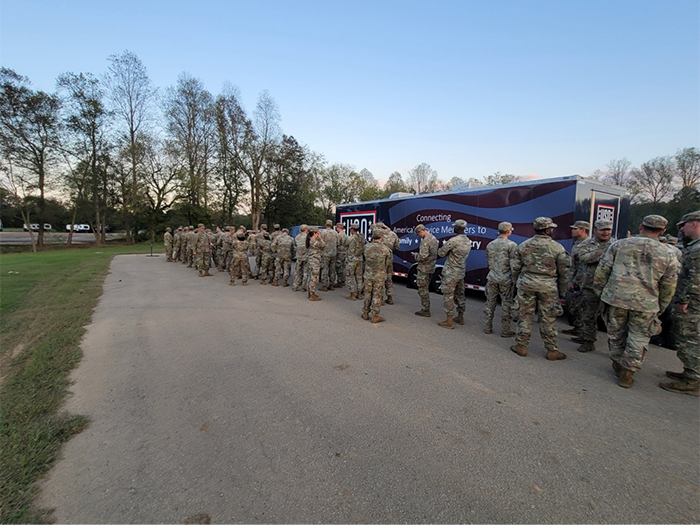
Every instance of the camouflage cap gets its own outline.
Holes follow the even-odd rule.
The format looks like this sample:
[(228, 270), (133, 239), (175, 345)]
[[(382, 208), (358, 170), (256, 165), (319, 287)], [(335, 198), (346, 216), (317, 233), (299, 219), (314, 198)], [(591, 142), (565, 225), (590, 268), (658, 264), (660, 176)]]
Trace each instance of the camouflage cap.
[(197, 227), (199, 228), (203, 228), (205, 227), (203, 223), (199, 223)]
[(700, 221), (700, 210), (699, 210), (697, 211), (696, 211), (685, 214), (677, 224), (678, 228), (687, 222), (694, 221)]
[(597, 220), (594, 224), (594, 227), (598, 230), (603, 230), (610, 229), (610, 231), (613, 227), (613, 225), (612, 221), (600, 219), (601, 220)]
[(289, 231), (287, 228), (284, 228), (281, 230), (283, 233), (287, 233), (288, 235)]
[(193, 230), (195, 229), (193, 225), (190, 225), (189, 228), (189, 230)]
[(267, 229), (267, 224), (263, 224), (259, 227), (262, 229)]
[(300, 227), (300, 231), (308, 231), (309, 228), (308, 225), (304, 224), (301, 224)]
[(453, 227), (467, 228), (467, 221), (463, 219), (458, 219), (453, 223)]
[(643, 226), (657, 229), (661, 229), (665, 228), (668, 222), (667, 219), (662, 216), (658, 215), (648, 215), (644, 217), (642, 222)]
[(239, 225), (238, 229), (246, 230), (245, 226), (243, 225)]
[(658, 238), (658, 239), (660, 242), (665, 244), (668, 243), (668, 239), (667, 236), (663, 235), (660, 235)]
[(318, 232), (318, 228), (317, 228), (313, 226), (309, 226), (308, 228), (308, 232), (312, 234)]
[(382, 228), (374, 228), (372, 232), (372, 236), (374, 239), (378, 239), (382, 237), (384, 233)]
[(336, 225), (336, 227), (340, 227), (344, 229), (345, 227), (345, 226), (342, 222), (338, 222)]
[(182, 231), (183, 230), (182, 226), (181, 226), (177, 228), (178, 231)]
[(543, 230), (549, 228), (556, 228), (557, 224), (553, 222), (551, 218), (547, 217), (537, 217), (533, 222), (533, 228), (536, 230)]
[(327, 227), (331, 227), (333, 225), (333, 221), (329, 219), (325, 221), (325, 226)]
[(670, 244), (674, 246), (676, 246), (678, 243), (679, 242), (677, 238), (673, 236), (669, 236), (668, 239), (668, 244)]
[(355, 221), (350, 224), (350, 227), (354, 229), (359, 230), (360, 226), (360, 222), (359, 221)]
[(427, 229), (423, 224), (419, 224), (414, 228), (414, 232), (417, 233), (418, 233)]
[(504, 222), (506, 221), (499, 223), (498, 228), (498, 232), (501, 233), (506, 233), (512, 230), (513, 228), (512, 224), (509, 222)]
[(273, 228), (276, 229), (280, 229), (280, 224), (275, 223), (274, 225), (273, 223)]
[(172, 228), (168, 227), (167, 226), (166, 231), (171, 231), (171, 229)]
[(590, 230), (590, 223), (587, 221), (579, 220), (574, 223), (574, 224), (570, 226), (570, 228), (574, 228)]
[(384, 223), (380, 221), (378, 222), (373, 223), (372, 228), (376, 227), (379, 228), (384, 228), (386, 227)]

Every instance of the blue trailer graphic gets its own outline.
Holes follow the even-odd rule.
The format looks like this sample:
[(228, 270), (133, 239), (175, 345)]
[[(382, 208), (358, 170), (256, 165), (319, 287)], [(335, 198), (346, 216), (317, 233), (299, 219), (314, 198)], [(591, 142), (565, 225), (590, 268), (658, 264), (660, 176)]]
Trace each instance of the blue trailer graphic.
[[(350, 222), (359, 221), (361, 231), (369, 240), (371, 224), (382, 221), (399, 236), (400, 248), (394, 254), (394, 275), (409, 278), (409, 286), (414, 282), (416, 265), (413, 253), (417, 252), (420, 239), (414, 232), (415, 225), (424, 224), (438, 240), (441, 245), (454, 235), (452, 225), (456, 219), (465, 219), (468, 224), (466, 232), (472, 243), (472, 250), (467, 261), (465, 287), (483, 290), (488, 272), (485, 257), (485, 245), (498, 236), (497, 227), (500, 222), (507, 221), (513, 223), (514, 229), (511, 239), (519, 244), (533, 235), (532, 222), (537, 216), (551, 217), (558, 226), (553, 233), (553, 238), (560, 242), (569, 253), (573, 244), (569, 227), (577, 220), (585, 220), (593, 223), (599, 219), (613, 220), (613, 235), (618, 238), (627, 236), (630, 194), (624, 189), (574, 175), (565, 177), (456, 191), (395, 198), (366, 202), (338, 205), (336, 211), (336, 220), (345, 224), (348, 232)], [(438, 290), (443, 259), (439, 259), (431, 287), (434, 291)]]

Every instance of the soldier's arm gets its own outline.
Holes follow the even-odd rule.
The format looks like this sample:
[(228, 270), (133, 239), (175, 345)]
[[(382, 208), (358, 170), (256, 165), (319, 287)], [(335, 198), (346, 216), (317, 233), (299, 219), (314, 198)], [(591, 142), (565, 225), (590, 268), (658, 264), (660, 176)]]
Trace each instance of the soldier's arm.
[(516, 249), (513, 256), (510, 261), (510, 264), (512, 281), (514, 284), (517, 283), (518, 278), (522, 268), (522, 257), (520, 251)]
[(601, 258), (594, 277), (593, 288), (594, 293), (599, 297), (602, 293), (603, 289), (607, 283), (611, 273), (614, 260), (614, 257), (616, 250), (612, 244), (605, 252)]
[(578, 251), (578, 257), (581, 262), (588, 265), (598, 263), (609, 246), (610, 245), (601, 245), (597, 243), (589, 243), (584, 246)]
[(571, 264), (571, 259), (568, 253), (564, 249), (558, 254), (556, 259), (558, 280), (558, 291), (560, 297), (564, 297), (566, 293), (568, 281), (568, 277)]
[(450, 252), (451, 248), (451, 243), (452, 239), (450, 239), (442, 245), (443, 246), (438, 249), (438, 257), (444, 257)]
[(677, 288), (674, 299), (676, 304), (681, 305), (688, 305), (690, 295), (700, 295), (700, 250), (686, 254), (683, 266), (681, 269)]
[(679, 265), (678, 261), (675, 255), (671, 255), (670, 258), (671, 262), (659, 282), (659, 313), (663, 312), (670, 303), (676, 290), (676, 286), (678, 281)]

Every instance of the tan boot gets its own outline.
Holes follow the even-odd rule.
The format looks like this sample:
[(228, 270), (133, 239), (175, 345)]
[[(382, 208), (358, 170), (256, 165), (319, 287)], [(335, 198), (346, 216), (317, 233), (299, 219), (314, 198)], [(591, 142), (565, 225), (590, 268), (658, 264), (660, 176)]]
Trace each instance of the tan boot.
[(276, 280), (274, 280), (269, 283), (273, 286), (277, 287), (278, 285), (278, 281)]
[(235, 280), (231, 279), (233, 280), (230, 280), (229, 285), (231, 286), (235, 286)]
[(322, 299), (314, 293), (310, 293), (309, 296), (309, 300), (312, 301), (319, 301)]
[(202, 271), (200, 270), (198, 270), (198, 275), (199, 277), (203, 277), (204, 276)]
[(318, 288), (318, 291), (328, 291), (328, 288), (326, 286), (322, 286)]
[(557, 350), (548, 350), (546, 355), (546, 359), (549, 360), (554, 361), (559, 360), (563, 360), (567, 358), (566, 354), (562, 353)]
[(584, 343), (580, 345), (577, 349), (578, 352), (586, 353), (587, 352), (594, 351), (595, 349), (595, 343), (592, 341), (585, 341)]
[(446, 315), (446, 320), (438, 323), (439, 326), (450, 329), (454, 329), (454, 326), (453, 317), (450, 313)]
[(464, 313), (462, 312), (460, 312), (454, 320), (454, 322), (460, 325), (464, 325)]
[(282, 287), (289, 287), (288, 281), (286, 280), (284, 280), (283, 283)]
[(345, 297), (345, 299), (354, 301), (355, 299), (356, 301), (356, 296), (354, 292), (351, 292), (351, 294), (349, 296)]
[(634, 371), (622, 367), (619, 375), (619, 379), (618, 386), (625, 388), (629, 388), (633, 385), (634, 381), (633, 377)]
[(525, 357), (527, 356), (527, 347), (523, 345), (519, 344), (517, 344), (510, 347), (511, 351), (515, 353), (520, 356)]
[(208, 269), (207, 269), (204, 274), (205, 278), (207, 276), (213, 276), (209, 271)]
[(685, 379), (678, 382), (672, 382), (660, 383), (659, 386), (664, 389), (671, 392), (690, 395), (696, 397), (700, 397), (700, 381), (696, 380)]
[(508, 329), (504, 329), (502, 332), (501, 337), (504, 338), (509, 338), (515, 336), (516, 334), (515, 332)]
[(430, 310), (425, 310), (421, 309), (420, 311), (415, 312), (415, 315), (418, 316), (427, 317), (431, 317), (431, 315)]
[(389, 305), (393, 305), (394, 303), (393, 296), (387, 296), (387, 298), (385, 302)]
[(365, 312), (364, 311), (361, 315), (361, 318), (365, 320), (369, 320), (369, 314)]
[(680, 380), (682, 381), (686, 379), (684, 373), (685, 372), (680, 372), (666, 371), (665, 373), (667, 377), (674, 379)]
[(384, 320), (386, 319), (380, 316), (372, 316), (371, 322), (374, 324), (382, 322), (386, 321)]

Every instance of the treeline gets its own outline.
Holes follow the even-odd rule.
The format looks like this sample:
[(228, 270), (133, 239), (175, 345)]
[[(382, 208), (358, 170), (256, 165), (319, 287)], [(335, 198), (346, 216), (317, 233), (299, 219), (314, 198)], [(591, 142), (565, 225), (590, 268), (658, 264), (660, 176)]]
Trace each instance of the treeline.
[[(104, 243), (106, 225), (126, 231), (127, 241), (133, 241), (139, 231), (162, 231), (166, 225), (193, 224), (243, 225), (256, 229), (261, 221), (291, 225), (303, 222), (320, 223), (331, 217), (337, 203), (381, 199), (397, 192), (427, 193), (452, 189), (459, 184), (501, 184), (518, 180), (518, 176), (496, 173), (483, 178), (441, 180), (429, 164), (421, 163), (404, 176), (395, 171), (381, 188), (371, 171), (340, 163), (329, 164), (324, 157), (281, 130), (279, 106), (266, 90), (259, 95), (252, 113), (243, 107), (239, 90), (229, 83), (215, 97), (198, 78), (182, 72), (175, 84), (162, 91), (152, 85), (145, 66), (135, 54), (127, 51), (108, 57), (106, 73), (100, 74), (67, 72), (59, 76), (53, 93), (32, 89), (30, 79), (10, 69), (0, 68), (0, 216), (5, 226), (47, 222), (60, 227), (66, 224), (89, 223), (96, 227), (96, 240)], [(610, 162), (607, 171), (598, 171), (593, 176), (630, 188), (639, 204), (660, 212), (672, 203), (682, 211), (698, 207), (699, 150), (687, 147), (674, 157), (657, 158), (632, 170), (626, 160)], [(39, 232), (38, 245), (43, 244), (43, 231)]]

